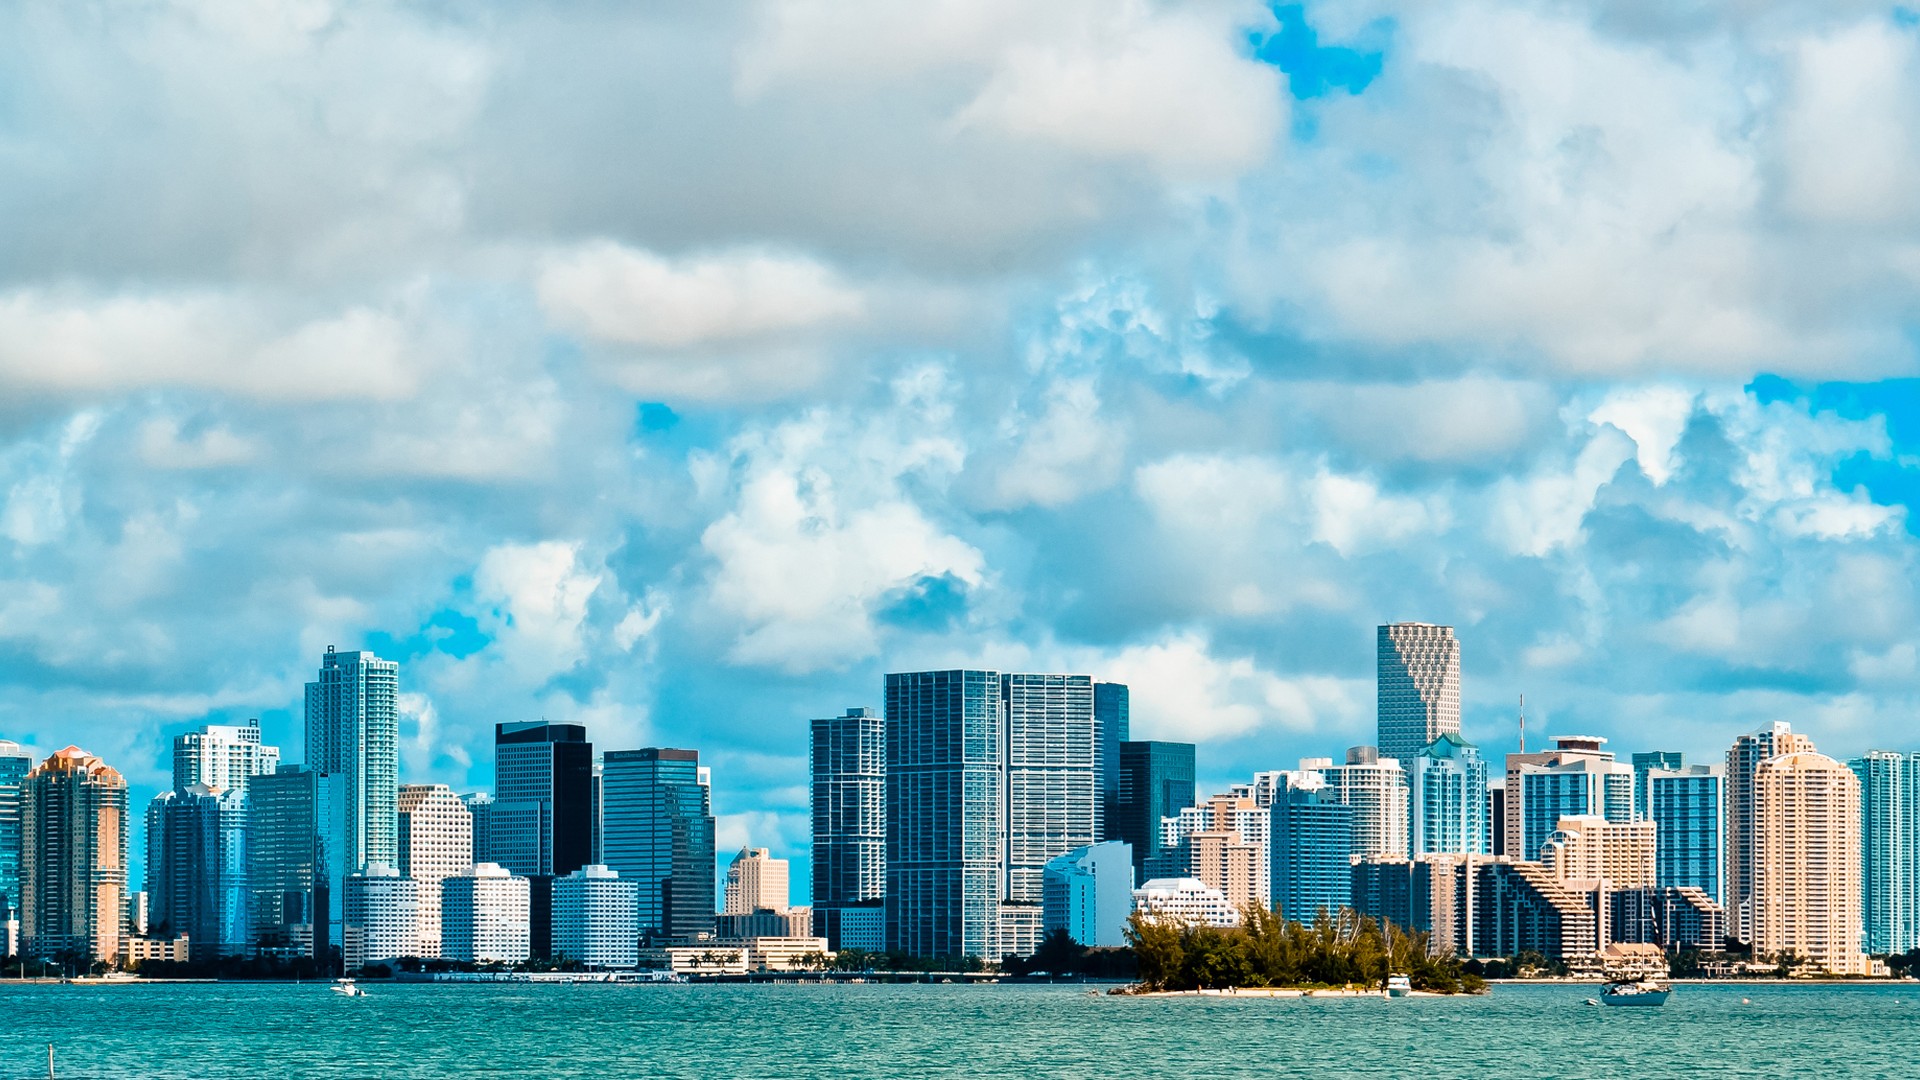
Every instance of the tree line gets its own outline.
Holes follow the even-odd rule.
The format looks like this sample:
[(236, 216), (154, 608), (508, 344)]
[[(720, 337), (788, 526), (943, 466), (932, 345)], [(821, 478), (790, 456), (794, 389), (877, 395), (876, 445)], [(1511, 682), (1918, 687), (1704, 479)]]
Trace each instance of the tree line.
[(1347, 908), (1332, 913), (1322, 910), (1310, 924), (1289, 920), (1256, 905), (1243, 909), (1239, 926), (1224, 928), (1165, 919), (1135, 911), (1126, 928), (1143, 988), (1156, 991), (1244, 988), (1382, 987), (1390, 974), (1407, 974), (1414, 989), (1443, 993), (1480, 992), (1486, 984), (1452, 955), (1429, 955), (1429, 933), (1408, 931), (1392, 923), (1358, 915)]

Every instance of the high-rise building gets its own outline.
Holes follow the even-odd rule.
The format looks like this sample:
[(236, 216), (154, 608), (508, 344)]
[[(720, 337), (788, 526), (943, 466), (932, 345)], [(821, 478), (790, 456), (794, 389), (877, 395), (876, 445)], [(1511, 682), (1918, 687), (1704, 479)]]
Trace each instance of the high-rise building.
[(1920, 756), (1886, 751), (1872, 751), (1848, 764), (1858, 779), (1861, 793), (1862, 877), (1861, 912), (1866, 952), (1881, 955), (1906, 953), (1920, 944), (1920, 794)]
[(606, 865), (637, 890), (638, 929), (644, 934), (687, 940), (712, 930), (715, 910), (715, 825), (711, 810), (709, 774), (692, 749), (646, 748), (628, 751), (610, 751), (604, 755), (602, 825)]
[(451, 789), (443, 784), (401, 785), (397, 795), (400, 862), (399, 873), (415, 882), (418, 892), (417, 944), (420, 957), (439, 957), (442, 938), (440, 919), (441, 884), (446, 878), (469, 875), (474, 864), (471, 811)]
[(1123, 741), (1119, 751), (1119, 777), (1110, 838), (1131, 845), (1137, 877), (1146, 860), (1161, 850), (1161, 820), (1177, 816), (1182, 809), (1195, 805), (1195, 744), (1151, 741)]
[(491, 814), (494, 800), (489, 792), (474, 792), (460, 796), (461, 800), (469, 812), (471, 822), (475, 862), (493, 862)]
[(488, 858), (516, 874), (532, 876), (562, 876), (589, 863), (593, 845), (592, 785), (594, 752), (583, 725), (530, 721), (497, 724), (495, 738), (495, 792), (490, 812)]
[(1681, 765), (1674, 768), (1651, 768), (1645, 778), (1647, 815), (1656, 826), (1659, 844), (1656, 871), (1656, 885), (1662, 888), (1693, 888), (1719, 904), (1723, 895), (1721, 872), (1723, 798), (1725, 783), (1723, 766)]
[(253, 777), (248, 786), (248, 881), (252, 943), (257, 951), (274, 956), (309, 956), (330, 964), (342, 943), (340, 929), (343, 917), (344, 882), (348, 873), (349, 793), (344, 777), (326, 774), (303, 765), (281, 765), (274, 773)]
[(1454, 734), (1442, 734), (1405, 763), (1412, 817), (1408, 841), (1411, 854), (1486, 854), (1489, 840), (1487, 764), (1475, 746)]
[(347, 828), (345, 856), (350, 871), (375, 861), (391, 865), (397, 861), (396, 800), (398, 781), (398, 665), (367, 652), (337, 652), (329, 645), (316, 680), (305, 685), (306, 764), (317, 771), (343, 777), (347, 793)]
[(1605, 882), (1609, 889), (1651, 889), (1656, 883), (1656, 827), (1649, 821), (1615, 822), (1593, 815), (1564, 817), (1542, 846), (1542, 861), (1561, 882)]
[(1751, 931), (1755, 952), (1774, 955), (1791, 954), (1820, 966), (1833, 975), (1868, 975), (1868, 959), (1861, 951), (1861, 806), (1859, 781), (1853, 772), (1835, 760), (1809, 750), (1777, 754), (1761, 763), (1753, 778)]
[(1239, 785), (1228, 794), (1214, 796), (1201, 805), (1182, 809), (1177, 816), (1162, 821), (1162, 851), (1149, 865), (1154, 877), (1194, 877), (1221, 891), (1233, 905), (1270, 906), (1272, 897), (1268, 848), (1271, 825), (1270, 809), (1261, 807), (1254, 796), (1254, 785)]
[(26, 775), (23, 786), (22, 948), (29, 954), (43, 958), (72, 953), (110, 962), (119, 957), (123, 932), (123, 908), (127, 885), (127, 784), (118, 772), (97, 757), (71, 745), (46, 759)]
[(1308, 759), (1300, 771), (1285, 774), (1285, 786), (1278, 791), (1270, 810), (1270, 876), (1273, 905), (1284, 918), (1310, 923), (1321, 910), (1334, 914), (1351, 902), (1351, 858), (1354, 851), (1355, 809), (1338, 798), (1321, 772), (1309, 765), (1328, 763), (1326, 759)]
[(362, 870), (346, 877), (343, 907), (343, 957), (346, 970), (353, 973), (365, 966), (404, 957), (421, 956), (417, 932), (419, 924), (419, 884), (388, 864), (373, 861)]
[[(554, 953), (592, 968), (624, 969), (637, 966), (639, 940), (635, 928), (640, 921), (641, 888), (638, 882), (627, 880), (607, 866), (589, 865), (555, 880), (553, 895)], [(614, 775), (614, 753), (607, 754), (607, 778), (610, 785)], [(712, 863), (709, 857), (709, 884)], [(609, 845), (615, 834), (609, 833)]]
[(441, 882), (441, 956), (446, 959), (472, 963), (518, 963), (529, 958), (529, 887), (527, 878), (515, 876), (496, 864), (481, 861), (473, 866), (470, 874), (450, 876)]
[(786, 911), (790, 905), (789, 880), (789, 864), (787, 860), (771, 858), (768, 848), (741, 848), (729, 866), (724, 887), (723, 913), (730, 915), (748, 915), (763, 911)]
[(1126, 922), (1131, 911), (1134, 880), (1132, 858), (1124, 843), (1109, 841), (1075, 850), (1050, 861), (1045, 872), (1042, 908), (1042, 934), (1049, 935), (1059, 929), (1081, 945), (1091, 947), (1124, 947)]
[(924, 957), (986, 956), (998, 950), (1000, 900), (1006, 895), (1007, 843), (1003, 702), (1000, 672), (985, 670), (952, 670), (887, 674), (885, 685), (886, 747), (886, 940), (889, 948)]
[(1651, 818), (1651, 805), (1648, 778), (1653, 770), (1675, 771), (1685, 767), (1684, 753), (1669, 751), (1654, 751), (1650, 752), (1638, 752), (1631, 755), (1631, 761), (1634, 774), (1634, 801), (1636, 818), (1645, 820)]
[(1100, 840), (1113, 840), (1120, 782), (1120, 745), (1130, 739), (1130, 690), (1127, 684), (1096, 682), (1093, 688), (1094, 719), (1099, 761), (1098, 788), (1099, 810), (1098, 828)]
[(253, 939), (249, 916), (247, 800), (242, 789), (221, 790), (197, 782), (186, 789), (163, 793), (150, 802), (146, 816), (148, 921), (164, 938), (187, 934), (192, 958), (200, 961), (251, 954)]
[(241, 725), (203, 725), (200, 730), (175, 736), (173, 743), (173, 790), (186, 791), (198, 784), (217, 789), (244, 791), (249, 780), (255, 776), (274, 772), (280, 761), (278, 747), (263, 746), (258, 718), (251, 718)]
[(1727, 754), (1724, 814), (1725, 846), (1725, 904), (1732, 930), (1741, 942), (1752, 941), (1753, 850), (1756, 825), (1754, 784), (1760, 765), (1772, 757), (1792, 753), (1814, 751), (1810, 738), (1792, 732), (1789, 723), (1776, 722), (1766, 728), (1737, 737)]
[(1044, 866), (1054, 857), (1095, 842), (1103, 828), (1100, 784), (1101, 752), (1094, 708), (1094, 682), (1089, 675), (1002, 674), (1006, 811), (1006, 900), (1037, 905), (1041, 900)]
[(1409, 794), (1406, 775), (1400, 761), (1380, 755), (1375, 748), (1362, 746), (1348, 749), (1344, 764), (1321, 763), (1316, 769), (1325, 777), (1329, 790), (1335, 799), (1353, 809), (1353, 828), (1352, 853), (1364, 857), (1405, 857), (1408, 853)]
[[(25, 778), (32, 767), (32, 758), (16, 743), (0, 739), (0, 925), (11, 919), (17, 923), (22, 905), (23, 807)], [(6, 955), (14, 955), (11, 949)]]
[(1538, 863), (1497, 861), (1469, 867), (1463, 883), (1471, 888), (1465, 904), (1471, 908), (1470, 934), (1473, 956), (1513, 956), (1529, 950), (1554, 959), (1595, 954), (1601, 946), (1599, 919), (1591, 904), (1590, 894), (1569, 888), (1550, 871)]
[(1378, 750), (1381, 757), (1406, 762), (1443, 734), (1460, 733), (1461, 687), (1459, 643), (1452, 627), (1421, 623), (1394, 623), (1377, 627)]
[(1508, 755), (1505, 791), (1505, 853), (1517, 860), (1538, 861), (1540, 848), (1562, 817), (1598, 815), (1619, 823), (1634, 820), (1633, 768), (1615, 761), (1612, 753), (1603, 749), (1606, 739), (1592, 736), (1555, 735), (1553, 751)]
[(847, 708), (842, 716), (815, 719), (811, 722), (812, 904), (832, 948), (840, 948), (830, 912), (841, 907), (880, 900), (886, 889), (885, 753), (886, 723), (870, 708)]

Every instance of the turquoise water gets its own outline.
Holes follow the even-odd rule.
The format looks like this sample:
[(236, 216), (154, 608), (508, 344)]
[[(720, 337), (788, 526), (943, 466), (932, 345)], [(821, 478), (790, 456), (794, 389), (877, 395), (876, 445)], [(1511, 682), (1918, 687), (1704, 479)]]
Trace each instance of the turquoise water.
[(742, 1077), (1059, 1076), (1087, 1077), (1390, 1076), (1851, 1076), (1920, 1076), (1920, 986), (1681, 986), (1664, 1009), (1608, 1009), (1583, 1006), (1593, 986), (1501, 986), (1485, 998), (1381, 1000), (1149, 999), (1093, 996), (1074, 986), (496, 986), (372, 985), (365, 999), (343, 999), (320, 986), (228, 985), (0, 986), (0, 1078), (45, 1076), (45, 1043), (57, 1043), (61, 1077), (252, 1077), (635, 1076)]

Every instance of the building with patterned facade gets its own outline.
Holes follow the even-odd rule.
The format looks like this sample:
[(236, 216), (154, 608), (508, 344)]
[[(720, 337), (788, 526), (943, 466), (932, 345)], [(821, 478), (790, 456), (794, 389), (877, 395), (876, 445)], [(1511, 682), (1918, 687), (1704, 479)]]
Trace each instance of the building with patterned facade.
[(1219, 891), (1194, 878), (1150, 879), (1133, 892), (1134, 909), (1147, 918), (1165, 919), (1188, 925), (1208, 925), (1225, 928), (1240, 925), (1240, 911)]
[(471, 874), (474, 864), (473, 817), (463, 800), (444, 784), (401, 785), (397, 793), (400, 873), (415, 882), (418, 892), (417, 955), (428, 958), (441, 956), (441, 883), (448, 878)]
[(1405, 762), (1442, 735), (1460, 733), (1460, 646), (1451, 626), (1409, 622), (1383, 625), (1377, 628), (1377, 746), (1381, 757)]
[(810, 798), (812, 819), (811, 894), (816, 933), (828, 940), (832, 949), (843, 948), (840, 912), (842, 908), (869, 906), (883, 898), (886, 890), (886, 722), (870, 708), (847, 708), (841, 716), (812, 719), (810, 726)]
[(474, 963), (518, 963), (529, 958), (530, 913), (528, 880), (489, 862), (476, 863), (468, 874), (450, 876), (440, 881), (440, 956), (446, 959)]
[(1089, 675), (1006, 673), (1001, 676), (1002, 697), (1006, 846), (1005, 899), (1037, 906), (1041, 902), (1045, 864), (1068, 851), (1095, 843), (1105, 830), (1101, 783), (1102, 751), (1094, 706), (1094, 681)]

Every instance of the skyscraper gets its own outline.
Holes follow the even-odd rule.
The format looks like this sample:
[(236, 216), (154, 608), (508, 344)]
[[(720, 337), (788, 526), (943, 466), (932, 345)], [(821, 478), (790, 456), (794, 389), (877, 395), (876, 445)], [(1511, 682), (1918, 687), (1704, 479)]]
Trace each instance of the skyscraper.
[(986, 956), (997, 950), (1000, 902), (1005, 895), (1007, 841), (1002, 680), (995, 670), (949, 670), (886, 675), (886, 941), (889, 948), (925, 957)]
[(1722, 874), (1724, 770), (1721, 766), (1681, 765), (1671, 768), (1654, 768), (1645, 775), (1646, 812), (1656, 826), (1658, 842), (1656, 885), (1661, 888), (1682, 887), (1696, 888), (1716, 903), (1724, 901)]
[(120, 955), (127, 880), (127, 785), (119, 773), (97, 757), (71, 745), (48, 758), (26, 775), (23, 787), (23, 897), (21, 923), (24, 951), (43, 958), (71, 952), (110, 962)]
[(1655, 751), (1651, 752), (1637, 752), (1630, 756), (1635, 779), (1634, 784), (1635, 811), (1637, 819), (1648, 820), (1651, 815), (1651, 805), (1648, 787), (1648, 776), (1654, 769), (1669, 770), (1678, 770), (1684, 767), (1685, 762), (1683, 753), (1671, 751)]
[(1508, 755), (1505, 793), (1505, 853), (1517, 860), (1538, 861), (1540, 848), (1562, 817), (1597, 815), (1619, 823), (1634, 820), (1633, 770), (1629, 765), (1616, 762), (1612, 753), (1603, 749), (1606, 739), (1592, 736), (1555, 735), (1553, 751)]
[(1411, 854), (1485, 854), (1489, 842), (1487, 765), (1476, 747), (1455, 734), (1446, 734), (1437, 738), (1406, 763), (1412, 821), (1408, 840)]
[(247, 856), (247, 802), (243, 790), (221, 790), (197, 782), (187, 788), (158, 795), (148, 806), (146, 868), (150, 926), (164, 928), (160, 936), (187, 935), (194, 960), (213, 960), (223, 956), (247, 955), (252, 951)]
[(1776, 755), (1763, 761), (1753, 776), (1751, 929), (1755, 952), (1773, 955), (1791, 954), (1819, 965), (1831, 974), (1858, 975), (1870, 973), (1867, 958), (1861, 951), (1860, 787), (1856, 775), (1838, 762), (1809, 749)]
[(771, 858), (769, 850), (764, 848), (742, 848), (731, 862), (726, 877), (723, 901), (723, 913), (731, 915), (748, 915), (762, 911), (786, 911), (790, 905), (788, 860)]
[(1349, 748), (1344, 764), (1337, 765), (1321, 758), (1317, 769), (1325, 778), (1330, 793), (1338, 801), (1353, 809), (1352, 853), (1363, 857), (1404, 856), (1408, 855), (1408, 783), (1400, 762), (1380, 755), (1374, 747)]
[(529, 891), (527, 878), (514, 876), (496, 864), (480, 861), (469, 874), (443, 879), (441, 916), (442, 932), (441, 956), (446, 959), (475, 963), (516, 963), (529, 958)]
[(1130, 845), (1138, 878), (1146, 860), (1161, 851), (1160, 821), (1196, 803), (1195, 744), (1151, 741), (1129, 741), (1121, 744), (1119, 778), (1115, 801), (1114, 827), (1108, 837)]
[(1354, 808), (1341, 802), (1318, 771), (1305, 769), (1285, 774), (1286, 786), (1278, 792), (1270, 810), (1270, 877), (1274, 905), (1284, 918), (1310, 923), (1320, 911), (1337, 912), (1351, 902), (1351, 855), (1354, 849)]
[(1130, 739), (1130, 690), (1126, 684), (1096, 682), (1094, 686), (1094, 720), (1099, 759), (1098, 793), (1099, 805), (1098, 829), (1102, 840), (1114, 839), (1115, 818), (1120, 780), (1120, 745)]
[[(593, 839), (592, 801), (593, 749), (583, 725), (528, 721), (496, 724), (495, 743), (495, 793), (490, 815), (488, 859), (518, 875), (545, 877), (567, 874), (590, 862)], [(535, 940), (534, 951), (540, 955), (546, 944)]]
[(1405, 762), (1443, 734), (1459, 734), (1461, 702), (1460, 649), (1452, 627), (1421, 623), (1394, 623), (1377, 627), (1378, 750), (1381, 757)]
[(471, 813), (459, 797), (445, 784), (401, 785), (397, 797), (400, 858), (399, 873), (417, 884), (417, 935), (418, 955), (430, 958), (440, 956), (441, 936), (440, 910), (441, 883), (448, 878), (468, 875), (474, 866)]
[(23, 806), (25, 779), (32, 766), (31, 757), (15, 742), (0, 740), (0, 923), (6, 923), (10, 913), (17, 920), (22, 906)]
[(375, 862), (346, 878), (344, 891), (342, 945), (344, 968), (350, 973), (369, 965), (398, 958), (422, 956), (418, 939), (420, 897), (418, 883), (387, 863)]
[[(645, 922), (645, 916), (635, 914), (647, 891), (605, 865), (587, 865), (555, 881), (553, 903), (554, 953), (593, 968), (632, 968), (638, 963), (638, 942), (634, 929), (636, 921)], [(607, 780), (612, 783), (614, 753), (607, 754)], [(711, 899), (711, 860), (709, 856), (708, 895)], [(711, 906), (709, 902), (709, 926), (711, 922)]]
[(248, 879), (253, 945), (265, 954), (280, 956), (309, 956), (330, 964), (341, 942), (345, 877), (351, 872), (345, 861), (349, 828), (349, 793), (344, 777), (325, 774), (303, 765), (282, 765), (272, 774), (253, 777), (248, 786)]
[(1885, 751), (1872, 751), (1848, 764), (1860, 783), (1863, 881), (1861, 904), (1865, 951), (1874, 954), (1901, 954), (1920, 945), (1920, 854), (1920, 757)]
[(637, 888), (638, 929), (644, 934), (684, 940), (712, 930), (715, 911), (715, 839), (708, 770), (699, 766), (696, 750), (645, 747), (638, 750), (606, 752), (603, 760), (603, 847), (609, 868)]
[(374, 861), (390, 864), (397, 862), (396, 801), (398, 779), (398, 665), (367, 652), (337, 652), (329, 645), (316, 681), (305, 684), (306, 764), (317, 771), (343, 777), (347, 794), (347, 832), (344, 856), (350, 872)]
[(1752, 941), (1752, 904), (1755, 822), (1754, 782), (1761, 764), (1772, 757), (1797, 752), (1813, 752), (1812, 740), (1792, 732), (1789, 723), (1777, 722), (1764, 729), (1737, 737), (1729, 749), (1726, 764), (1725, 814), (1725, 874), (1726, 906), (1732, 930), (1742, 942)]
[(1095, 842), (1102, 827), (1103, 808), (1100, 799), (1100, 745), (1094, 711), (1094, 684), (1090, 675), (1010, 674), (1002, 674), (1007, 848), (1006, 899), (1036, 905), (1042, 901), (1044, 868), (1052, 858)]
[(200, 730), (176, 736), (173, 741), (173, 790), (186, 791), (197, 784), (224, 790), (243, 790), (253, 776), (271, 773), (278, 767), (280, 756), (279, 748), (263, 745), (258, 718), (251, 718), (241, 725), (203, 725)]
[(830, 948), (842, 948), (841, 913), (847, 907), (879, 903), (886, 889), (885, 758), (886, 723), (870, 708), (847, 708), (842, 716), (812, 719), (810, 726), (810, 785), (812, 822), (811, 897), (817, 935), (827, 938)]

